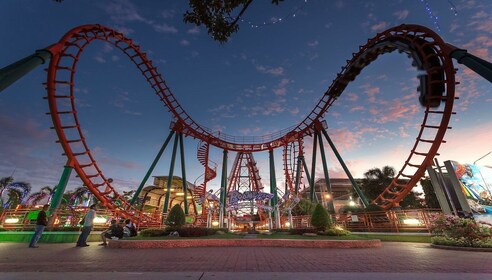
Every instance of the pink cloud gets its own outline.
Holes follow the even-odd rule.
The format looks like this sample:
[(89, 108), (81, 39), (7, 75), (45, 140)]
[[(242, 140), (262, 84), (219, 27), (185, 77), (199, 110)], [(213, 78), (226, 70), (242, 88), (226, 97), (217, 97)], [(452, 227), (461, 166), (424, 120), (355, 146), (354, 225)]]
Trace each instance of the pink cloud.
[(299, 108), (295, 107), (297, 108), (293, 108), (288, 111), (293, 115), (297, 115), (300, 111)]
[(279, 89), (275, 89), (272, 91), (276, 94), (274, 95), (280, 96), (282, 96), (286, 95), (286, 89), (284, 88), (277, 88)]
[(376, 24), (372, 26), (371, 25), (371, 30), (374, 32), (382, 31), (388, 28), (389, 24), (390, 23), (385, 22), (381, 22), (377, 24)]
[(398, 11), (393, 14), (394, 15), (396, 16), (398, 20), (403, 20), (407, 18), (409, 14), (409, 12), (406, 8), (405, 10)]
[(283, 67), (271, 68), (266, 67), (261, 65), (256, 66), (256, 68), (259, 72), (264, 73), (270, 74), (274, 76), (280, 76), (284, 74), (284, 69)]
[(363, 111), (366, 109), (362, 106), (356, 106), (352, 107), (349, 111), (350, 112)]
[(356, 101), (360, 98), (359, 97), (357, 94), (353, 93), (347, 93), (348, 99), (350, 101)]

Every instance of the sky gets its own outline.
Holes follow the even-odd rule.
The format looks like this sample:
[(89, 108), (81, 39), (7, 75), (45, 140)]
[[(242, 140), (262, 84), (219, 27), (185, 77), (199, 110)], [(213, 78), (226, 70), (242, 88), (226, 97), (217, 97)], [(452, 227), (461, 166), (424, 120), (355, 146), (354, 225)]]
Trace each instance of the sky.
[[(492, 1), (466, 0), (345, 1), (291, 0), (276, 6), (266, 1), (254, 1), (244, 15), (238, 33), (232, 35), (228, 43), (220, 44), (212, 39), (205, 28), (183, 23), (183, 14), (188, 9), (187, 1), (138, 1), (132, 0), (82, 1), (68, 0), (58, 3), (48, 0), (5, 0), (0, 2), (1, 43), (0, 68), (58, 41), (69, 30), (82, 24), (100, 24), (122, 32), (137, 43), (153, 62), (184, 109), (198, 123), (214, 130), (237, 136), (257, 136), (271, 133), (297, 124), (309, 114), (346, 62), (358, 48), (379, 32), (403, 23), (424, 25), (434, 30), (447, 42), (492, 62)], [(171, 115), (155, 95), (138, 71), (119, 50), (103, 42), (95, 42), (86, 48), (77, 68), (76, 87), (77, 108), (87, 141), (105, 176), (113, 179), (117, 191), (136, 189), (168, 134)], [(423, 109), (418, 102), (418, 73), (406, 56), (397, 52), (379, 57), (352, 82), (325, 115), (330, 135), (354, 177), (362, 177), (364, 172), (371, 168), (389, 165), (399, 170), (410, 152), (423, 117)], [(39, 67), (0, 93), (0, 177), (13, 176), (15, 180), (29, 182), (34, 190), (57, 184), (66, 160), (52, 127), (43, 85), (47, 77), (43, 67)], [(492, 89), (491, 84), (455, 61), (457, 86), (454, 115), (440, 151), (439, 161), (452, 160), (471, 163), (492, 150)], [(194, 183), (204, 171), (196, 158), (198, 140), (185, 137), (186, 173), (188, 181)], [(265, 189), (269, 190), (268, 152), (254, 153)], [(151, 176), (168, 175), (171, 150), (169, 146)], [(346, 177), (331, 151), (327, 150), (331, 178)], [(274, 152), (277, 184), (282, 187), (284, 181), (280, 148)], [(211, 159), (219, 164), (221, 171), (222, 151), (212, 147)], [(311, 139), (305, 138), (306, 160), (311, 167)], [(72, 189), (83, 185), (73, 173), (67, 188)], [(492, 154), (478, 162), (492, 167)], [(219, 176), (208, 185), (216, 190), (220, 183), (220, 171)], [(236, 153), (229, 153), (228, 167), (231, 168)], [(319, 162), (315, 177), (322, 178), (322, 168)], [(173, 174), (181, 176), (179, 160)]]

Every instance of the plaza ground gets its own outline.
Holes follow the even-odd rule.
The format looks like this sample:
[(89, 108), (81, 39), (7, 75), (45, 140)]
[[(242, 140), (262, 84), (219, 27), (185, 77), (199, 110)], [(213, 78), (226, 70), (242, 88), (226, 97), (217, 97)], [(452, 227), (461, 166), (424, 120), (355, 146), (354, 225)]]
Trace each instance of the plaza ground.
[(432, 248), (426, 243), (384, 242), (381, 248), (353, 249), (285, 248), (251, 247), (226, 247), (162, 249), (115, 249), (98, 246), (98, 242), (91, 242), (89, 247), (82, 248), (76, 247), (72, 244), (53, 244), (41, 243), (38, 249), (29, 249), (25, 243), (0, 243), (0, 279), (105, 279), (117, 277), (119, 279), (249, 279), (414, 279), (492, 279), (492, 253), (445, 250)]

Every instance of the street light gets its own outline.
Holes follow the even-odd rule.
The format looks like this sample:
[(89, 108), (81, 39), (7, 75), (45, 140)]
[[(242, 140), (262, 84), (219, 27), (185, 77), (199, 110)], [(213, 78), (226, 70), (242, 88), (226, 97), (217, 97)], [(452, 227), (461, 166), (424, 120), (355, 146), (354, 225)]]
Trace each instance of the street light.
[(487, 156), (492, 153), (492, 151), (489, 152), (483, 156), (474, 161), (473, 163), (475, 166), (477, 162), (482, 159), (486, 157)]

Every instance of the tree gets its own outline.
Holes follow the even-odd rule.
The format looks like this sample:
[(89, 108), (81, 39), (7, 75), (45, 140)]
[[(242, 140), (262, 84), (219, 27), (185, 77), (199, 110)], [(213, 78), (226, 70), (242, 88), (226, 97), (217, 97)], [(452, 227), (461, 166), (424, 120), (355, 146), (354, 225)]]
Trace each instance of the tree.
[(307, 199), (301, 199), (297, 205), (292, 209), (292, 215), (294, 216), (311, 215), (313, 212), (316, 205), (309, 200)]
[[(221, 43), (227, 42), (232, 33), (238, 32), (239, 28), (238, 22), (253, 0), (189, 0), (189, 5), (192, 11), (186, 11), (184, 15), (184, 21), (187, 23), (192, 23), (198, 26), (205, 25), (208, 30), (208, 33), (217, 41)], [(284, 0), (271, 0), (271, 3), (277, 5)], [(239, 11), (235, 17), (231, 14), (239, 8)]]
[(330, 226), (331, 226), (331, 219), (327, 211), (321, 204), (317, 204), (312, 214), (311, 219), (311, 225), (317, 229), (319, 231), (323, 231)]
[(430, 208), (439, 209), (441, 208), (439, 202), (435, 193), (434, 188), (431, 182), (430, 178), (427, 177), (420, 180), (420, 183), (424, 192), (425, 198), (425, 203), (426, 207)]
[(48, 187), (50, 186), (46, 186), (41, 188), (39, 192), (35, 192), (29, 195), (26, 200), (25, 205), (30, 206), (36, 205), (41, 201), (46, 198), (47, 198), (47, 204), (51, 199), (51, 198), (54, 193), (54, 188)]
[[(364, 178), (361, 180), (362, 190), (368, 200), (373, 200), (376, 198), (390, 185), (396, 174), (396, 170), (392, 167), (388, 166), (385, 166), (381, 169), (377, 168), (373, 168), (364, 173)], [(400, 203), (401, 206), (405, 208), (423, 208), (423, 201), (420, 197), (421, 194), (413, 192), (410, 192)], [(409, 181), (400, 179), (396, 183), (405, 184)]]
[(362, 186), (363, 192), (368, 200), (373, 200), (382, 193), (385, 189), (391, 182), (396, 174), (396, 170), (392, 167), (388, 166), (385, 166), (381, 169), (377, 168), (373, 168), (364, 173), (364, 177), (362, 180)]
[(184, 225), (185, 225), (185, 214), (183, 210), (179, 204), (175, 204), (171, 209), (168, 216), (166, 220), (166, 224), (178, 228)]

